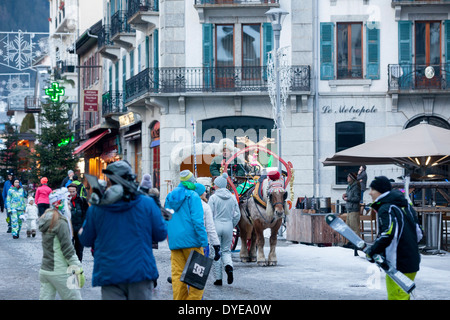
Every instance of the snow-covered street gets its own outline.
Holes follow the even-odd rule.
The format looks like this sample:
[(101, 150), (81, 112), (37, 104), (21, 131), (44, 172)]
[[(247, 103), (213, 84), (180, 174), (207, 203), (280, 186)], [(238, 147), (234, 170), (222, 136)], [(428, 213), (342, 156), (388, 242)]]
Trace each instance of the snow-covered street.
[[(367, 262), (363, 256), (354, 257), (353, 250), (337, 247), (321, 247), (280, 241), (277, 249), (278, 267), (260, 267), (253, 263), (242, 263), (239, 259), (239, 252), (233, 252), (234, 272), (234, 284), (228, 285), (225, 280), (222, 287), (213, 286), (214, 279), (213, 273), (210, 274), (204, 296), (204, 300), (353, 300), (386, 300), (385, 274), (376, 266)], [(26, 238), (26, 232), (22, 230), (20, 239), (12, 239), (12, 235), (6, 233), (5, 213), (0, 213), (0, 272), (4, 275), (0, 287), (0, 300), (36, 300), (39, 296), (39, 271), (42, 253), (40, 231), (35, 238)], [(422, 300), (448, 300), (450, 296), (450, 253), (441, 255), (422, 255), (421, 269), (416, 278), (416, 288), (413, 299)], [(172, 289), (166, 279), (170, 274), (170, 251), (166, 242), (161, 242), (158, 249), (154, 251), (160, 275), (153, 299), (158, 300), (172, 300)], [(91, 286), (93, 261), (89, 248), (84, 249), (83, 267), (87, 281), (81, 292), (84, 300), (101, 300), (100, 288)]]

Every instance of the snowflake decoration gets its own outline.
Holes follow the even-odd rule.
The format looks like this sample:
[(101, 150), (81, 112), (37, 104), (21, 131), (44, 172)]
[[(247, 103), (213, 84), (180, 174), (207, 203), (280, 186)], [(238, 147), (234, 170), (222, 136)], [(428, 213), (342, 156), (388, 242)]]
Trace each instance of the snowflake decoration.
[(25, 68), (32, 63), (33, 57), (33, 50), (34, 44), (32, 41), (32, 37), (29, 42), (25, 38), (23, 33), (20, 30), (11, 41), (9, 35), (4, 43), (6, 51), (6, 53), (3, 57), (5, 62), (15, 64), (17, 69), (21, 70)]
[(14, 77), (9, 80), (6, 86), (7, 90), (13, 93), (20, 91), (22, 89), (24, 85), (22, 81), (17, 77)]

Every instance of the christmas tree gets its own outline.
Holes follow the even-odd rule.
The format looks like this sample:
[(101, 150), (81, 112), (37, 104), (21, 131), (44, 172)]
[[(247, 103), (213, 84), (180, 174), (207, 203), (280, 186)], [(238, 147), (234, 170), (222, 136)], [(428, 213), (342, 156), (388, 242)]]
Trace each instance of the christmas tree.
[(3, 149), (0, 150), (0, 173), (1, 177), (6, 177), (8, 172), (12, 170), (16, 176), (18, 174), (19, 168), (22, 168), (21, 162), (20, 158), (19, 153), (25, 149), (24, 147), (19, 145), (19, 134), (16, 127), (9, 123), (5, 123), (5, 129), (2, 138)]
[(66, 106), (63, 102), (48, 100), (48, 103), (42, 105), (42, 111), (40, 115), (41, 133), (37, 135), (38, 142), (35, 146), (35, 151), (33, 155), (34, 163), (33, 171), (34, 175), (38, 180), (42, 177), (47, 177), (49, 187), (53, 189), (59, 188), (62, 181), (67, 175), (68, 170), (74, 170), (79, 159), (73, 155), (75, 146), (73, 143), (73, 133), (70, 129), (68, 116)]

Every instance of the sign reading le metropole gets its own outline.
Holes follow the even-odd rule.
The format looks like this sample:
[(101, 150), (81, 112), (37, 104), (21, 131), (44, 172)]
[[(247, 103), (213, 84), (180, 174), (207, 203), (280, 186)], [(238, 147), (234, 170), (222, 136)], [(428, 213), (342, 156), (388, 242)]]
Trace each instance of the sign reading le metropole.
[(98, 90), (84, 90), (84, 112), (97, 112), (98, 110)]

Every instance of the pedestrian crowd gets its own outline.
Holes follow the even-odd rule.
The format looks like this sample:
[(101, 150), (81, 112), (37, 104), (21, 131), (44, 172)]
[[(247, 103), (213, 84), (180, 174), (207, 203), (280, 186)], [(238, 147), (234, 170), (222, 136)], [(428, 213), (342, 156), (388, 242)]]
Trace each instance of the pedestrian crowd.
[[(152, 298), (152, 291), (159, 277), (153, 250), (159, 242), (167, 240), (171, 255), (171, 276), (168, 280), (172, 285), (174, 300), (202, 300), (205, 288), (190, 285), (184, 280), (194, 254), (209, 257), (211, 261), (215, 286), (222, 286), (224, 272), (229, 286), (234, 282), (234, 272), (230, 249), (234, 230), (240, 219), (240, 210), (236, 198), (227, 188), (227, 173), (220, 174), (214, 181), (215, 193), (208, 198), (205, 186), (197, 182), (193, 173), (188, 170), (181, 171), (179, 178), (180, 182), (167, 196), (163, 207), (160, 202), (158, 189), (152, 188), (151, 176), (147, 174), (143, 176), (139, 185), (129, 163), (122, 160), (109, 164), (103, 171), (109, 181), (89, 182), (91, 196), (89, 202), (85, 188), (71, 169), (58, 189), (52, 190), (48, 185), (48, 179), (43, 176), (34, 196), (26, 194), (19, 180), (10, 172), (4, 186), (2, 196), (7, 213), (8, 231), (15, 239), (19, 239), (22, 223), (26, 223), (27, 237), (35, 237), (37, 228), (42, 232), (43, 256), (39, 276), (41, 286), (39, 299), (55, 299), (57, 293), (61, 299), (82, 299), (81, 290), (86, 280), (82, 266), (84, 247), (90, 247), (94, 258), (92, 285), (101, 287), (101, 297), (105, 300), (147, 300)], [(374, 254), (383, 254), (388, 262), (394, 265), (410, 279), (414, 279), (419, 269), (420, 257), (417, 244), (422, 234), (417, 222), (417, 215), (399, 191), (393, 190), (389, 180), (382, 176), (371, 181), (369, 194), (373, 201), (371, 207), (377, 211), (380, 226), (379, 235), (374, 244), (365, 250), (367, 259), (372, 263)], [(346, 223), (359, 235), (359, 213), (367, 181), (364, 165), (358, 173), (350, 173), (347, 178), (348, 186), (343, 198), (347, 204)], [(387, 275), (388, 299), (410, 299)]]

